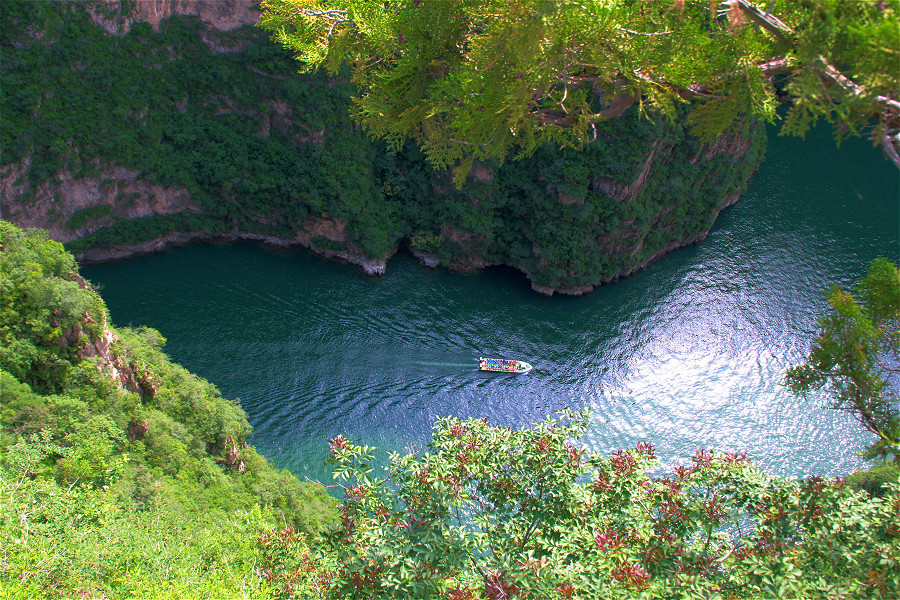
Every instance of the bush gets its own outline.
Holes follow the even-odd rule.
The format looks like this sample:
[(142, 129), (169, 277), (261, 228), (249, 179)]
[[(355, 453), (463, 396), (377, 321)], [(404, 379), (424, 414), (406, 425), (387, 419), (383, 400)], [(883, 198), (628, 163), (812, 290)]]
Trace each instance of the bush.
[(496, 600), (503, 598), (716, 598), (724, 590), (740, 590), (740, 598), (896, 598), (900, 591), (900, 487), (894, 487), (882, 500), (852, 491), (838, 481), (816, 478), (800, 481), (767, 476), (740, 455), (696, 451), (689, 464), (662, 475), (650, 444), (602, 455), (577, 444), (589, 425), (589, 413), (563, 413), (560, 419), (551, 419), (518, 431), (491, 426), (484, 420), (438, 419), (431, 444), (419, 454), (391, 455), (387, 479), (373, 477), (373, 449), (356, 445), (340, 436), (330, 441), (335, 474), (346, 485), (340, 525), (328, 538), (328, 558), (334, 562), (332, 593), (339, 598), (446, 598)]
[(70, 229), (78, 229), (88, 223), (102, 218), (111, 214), (112, 210), (111, 206), (103, 204), (84, 208), (74, 212), (64, 225)]
[(850, 487), (857, 490), (863, 490), (873, 497), (885, 497), (889, 492), (888, 484), (896, 484), (900, 483), (900, 465), (893, 463), (887, 463), (878, 466), (874, 466), (867, 470), (858, 470), (845, 479), (845, 483)]

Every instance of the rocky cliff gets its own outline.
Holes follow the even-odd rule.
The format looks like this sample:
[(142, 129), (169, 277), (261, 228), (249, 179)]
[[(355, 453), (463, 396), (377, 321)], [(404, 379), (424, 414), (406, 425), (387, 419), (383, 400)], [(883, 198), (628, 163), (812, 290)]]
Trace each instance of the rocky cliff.
[(463, 271), (504, 264), (523, 271), (537, 292), (577, 294), (641, 268), (670, 250), (703, 239), (720, 210), (734, 202), (762, 156), (763, 129), (748, 122), (710, 146), (701, 144), (678, 124), (652, 123), (629, 111), (601, 126), (598, 141), (579, 153), (544, 147), (526, 160), (474, 166), (462, 191), (452, 187), (450, 173), (433, 171), (413, 146), (394, 153), (367, 138), (348, 117), (350, 86), (342, 80), (297, 75), (290, 56), (248, 25), (257, 19), (250, 2), (169, 1), (124, 3), (111, 0), (88, 4), (89, 12), (67, 11), (50, 2), (37, 11), (11, 10), (3, 14), (3, 60), (4, 164), (0, 166), (0, 216), (24, 226), (46, 228), (83, 260), (108, 260), (198, 239), (251, 239), (280, 245), (308, 247), (326, 256), (359, 264), (368, 274), (382, 274), (392, 253), (406, 247), (427, 264)]
[(259, 0), (95, 0), (86, 5), (86, 9), (94, 22), (111, 34), (120, 35), (127, 33), (135, 22), (148, 22), (156, 31), (162, 21), (176, 15), (189, 15), (198, 17), (212, 28), (218, 30), (231, 30), (244, 25), (252, 25), (259, 21)]
[[(654, 141), (648, 143), (648, 151), (631, 178), (619, 181), (591, 172), (586, 176), (588, 193), (600, 194), (615, 202), (621, 212), (633, 212), (633, 207), (641, 206), (639, 214), (621, 221), (620, 226), (610, 231), (596, 223), (587, 238), (588, 244), (583, 250), (609, 257), (626, 256), (635, 260), (623, 261), (613, 272), (589, 277), (590, 281), (581, 283), (576, 260), (570, 260), (565, 272), (558, 274), (550, 285), (541, 282), (541, 271), (559, 261), (539, 243), (532, 243), (530, 260), (514, 262), (507, 256), (493, 257), (485, 249), (488, 239), (463, 229), (445, 228), (441, 236), (457, 248), (447, 264), (450, 269), (466, 272), (496, 265), (515, 266), (528, 276), (533, 290), (542, 294), (580, 295), (592, 291), (596, 286), (634, 273), (671, 251), (700, 242), (705, 238), (719, 213), (736, 202), (742, 190), (742, 184), (724, 191), (721, 187), (722, 169), (734, 169), (750, 175), (747, 164), (756, 164), (761, 142), (759, 130), (750, 127), (745, 136), (730, 134), (708, 144), (697, 145), (687, 154), (680, 152), (677, 144)], [(670, 198), (648, 189), (654, 179), (673, 182), (672, 162), (699, 167), (690, 185), (697, 194), (710, 194), (692, 214), (686, 230), (683, 212), (686, 203), (674, 195)], [(591, 200), (583, 194), (569, 195), (571, 180), (545, 186), (547, 195), (574, 212)], [(493, 183), (494, 173), (482, 167), (470, 176), (471, 180)], [(436, 255), (415, 250), (417, 258), (430, 265), (441, 264)], [(565, 227), (578, 218), (562, 217), (556, 224)], [(717, 156), (723, 161), (716, 164), (723, 168), (706, 168)], [(668, 238), (660, 243), (660, 233)]]
[[(101, 164), (99, 160), (93, 160), (93, 174), (80, 177), (68, 169), (63, 168), (35, 185), (30, 185), (27, 176), (31, 161), (25, 159), (0, 168), (0, 207), (4, 218), (26, 228), (41, 228), (48, 231), (52, 239), (65, 243), (81, 238), (97, 230), (123, 220), (132, 220), (158, 215), (169, 215), (185, 212), (199, 212), (199, 208), (192, 203), (190, 193), (182, 186), (168, 186), (155, 184), (143, 178), (138, 171), (113, 164)], [(15, 202), (25, 196), (31, 199), (27, 202)]]
[[(139, 394), (144, 399), (152, 398), (159, 386), (159, 382), (142, 361), (127, 354), (123, 349), (120, 339), (107, 322), (105, 312), (102, 313), (102, 321), (95, 324), (90, 314), (86, 312), (81, 317), (82, 322), (64, 330), (58, 341), (60, 346), (77, 348), (77, 360), (92, 358), (100, 374), (109, 378), (117, 388)], [(75, 279), (80, 288), (93, 294), (97, 294), (81, 276), (76, 275)], [(92, 336), (87, 330), (95, 332)]]

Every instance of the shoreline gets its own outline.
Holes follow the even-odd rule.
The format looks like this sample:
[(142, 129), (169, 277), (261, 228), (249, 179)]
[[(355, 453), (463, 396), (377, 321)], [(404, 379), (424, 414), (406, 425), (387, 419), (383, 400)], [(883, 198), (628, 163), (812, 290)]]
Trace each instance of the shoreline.
[(233, 232), (223, 233), (200, 232), (171, 232), (150, 240), (134, 244), (125, 244), (93, 248), (73, 254), (80, 264), (92, 264), (124, 260), (132, 257), (159, 252), (172, 248), (197, 243), (252, 241), (268, 246), (287, 249), (303, 248), (325, 258), (342, 261), (359, 267), (366, 275), (376, 277), (384, 275), (388, 260), (398, 251), (396, 247), (381, 259), (371, 259), (355, 252), (338, 250), (328, 250), (316, 247), (306, 240), (284, 238), (262, 234)]
[(640, 263), (613, 276), (579, 286), (555, 288), (534, 283), (528, 272), (509, 264), (479, 261), (470, 263), (452, 262), (444, 267), (437, 257), (404, 244), (395, 245), (383, 258), (373, 259), (351, 250), (328, 250), (317, 247), (308, 240), (301, 238), (284, 238), (272, 235), (235, 232), (212, 233), (205, 231), (191, 232), (171, 232), (150, 240), (134, 244), (120, 244), (104, 247), (97, 247), (73, 254), (79, 264), (93, 264), (118, 261), (197, 243), (238, 242), (244, 241), (255, 242), (272, 248), (309, 250), (320, 257), (353, 265), (359, 268), (368, 277), (380, 277), (385, 275), (389, 261), (403, 248), (422, 265), (430, 269), (444, 268), (453, 273), (471, 273), (491, 267), (505, 267), (513, 269), (524, 276), (535, 293), (546, 296), (560, 295), (567, 296), (580, 296), (588, 294), (601, 285), (612, 283), (646, 268), (665, 255), (676, 250), (698, 244), (708, 236), (708, 231), (670, 245), (658, 251)]

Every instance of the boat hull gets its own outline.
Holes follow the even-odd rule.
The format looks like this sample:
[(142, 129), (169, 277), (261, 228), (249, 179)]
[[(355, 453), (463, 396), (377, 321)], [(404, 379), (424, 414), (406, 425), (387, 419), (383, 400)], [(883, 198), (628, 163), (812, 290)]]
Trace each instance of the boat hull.
[(479, 358), (479, 370), (492, 372), (515, 373), (519, 374), (526, 373), (532, 369), (532, 365), (527, 362), (509, 359), (489, 358)]

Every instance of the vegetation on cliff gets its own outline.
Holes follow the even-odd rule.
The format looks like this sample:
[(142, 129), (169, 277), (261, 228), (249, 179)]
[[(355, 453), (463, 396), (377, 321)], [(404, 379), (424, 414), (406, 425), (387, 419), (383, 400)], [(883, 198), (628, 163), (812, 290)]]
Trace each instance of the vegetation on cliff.
[(335, 517), (333, 501), (322, 486), (302, 482), (288, 472), (275, 470), (245, 441), (251, 430), (245, 414), (236, 403), (222, 397), (213, 385), (169, 361), (161, 349), (165, 341), (156, 330), (111, 328), (103, 301), (79, 276), (73, 257), (38, 229), (24, 232), (0, 220), (0, 586), (3, 598), (66, 597), (156, 597), (239, 596), (243, 590), (265, 592), (267, 584), (253, 571), (269, 552), (257, 539), (258, 533), (289, 527), (312, 535)]
[[(378, 259), (404, 244), (446, 265), (463, 269), (505, 263), (521, 270), (541, 289), (580, 290), (635, 269), (666, 250), (701, 239), (722, 207), (735, 199), (763, 155), (764, 131), (750, 119), (735, 124), (735, 134), (709, 146), (684, 130), (689, 108), (682, 106), (674, 123), (639, 118), (637, 108), (597, 126), (597, 141), (580, 152), (541, 145), (529, 159), (498, 165), (496, 160), (476, 165), (463, 189), (453, 189), (450, 172), (433, 170), (415, 145), (391, 149), (367, 137), (347, 116), (353, 88), (340, 73), (336, 79), (296, 73), (289, 53), (252, 27), (216, 34), (215, 44), (228, 50), (214, 54), (204, 40), (212, 35), (197, 18), (175, 17), (160, 22), (159, 32), (138, 22), (123, 36), (113, 36), (96, 26), (78, 4), (39, 2), (5, 5), (2, 17), (2, 122), (0, 128), (6, 174), (4, 217), (22, 223), (27, 214), (36, 214), (41, 226), (71, 231), (69, 248), (76, 253), (91, 247), (145, 242), (174, 231), (215, 233), (242, 232), (299, 241), (328, 252), (342, 251)], [(133, 218), (138, 206), (154, 203), (114, 171), (126, 166), (135, 176), (171, 191), (186, 190), (190, 203)], [(92, 182), (81, 205), (59, 192), (72, 181)]]

